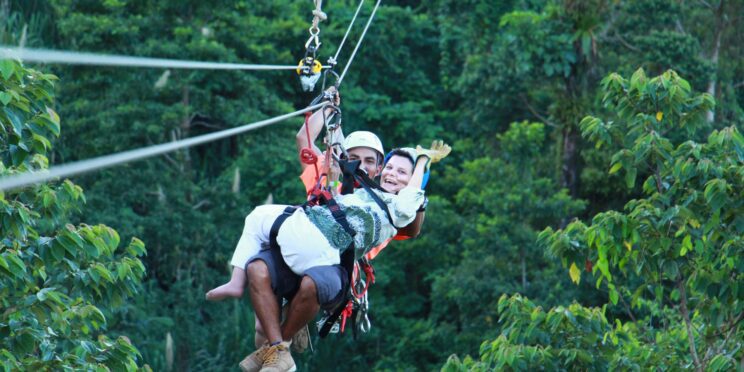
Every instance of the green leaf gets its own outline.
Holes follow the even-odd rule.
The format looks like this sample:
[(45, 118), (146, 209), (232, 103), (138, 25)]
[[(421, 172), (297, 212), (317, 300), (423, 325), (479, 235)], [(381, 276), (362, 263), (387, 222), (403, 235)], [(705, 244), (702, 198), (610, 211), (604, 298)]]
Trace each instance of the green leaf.
[(631, 167), (627, 169), (626, 168), (626, 173), (625, 177), (626, 185), (629, 188), (633, 188), (634, 186), (637, 173), (637, 169), (635, 167)]
[(676, 280), (679, 274), (679, 267), (676, 261), (670, 261), (672, 260), (664, 262), (663, 267), (664, 272), (667, 276), (669, 279)]
[(7, 106), (10, 101), (11, 101), (12, 97), (10, 94), (4, 92), (0, 92), (0, 103), (1, 103), (5, 106)]
[(93, 266), (93, 270), (95, 270), (98, 274), (108, 282), (113, 282), (113, 278), (110, 271), (102, 265), (100, 264), (96, 264)]
[(52, 244), (51, 249), (52, 256), (58, 261), (60, 261), (64, 258), (64, 254), (65, 248), (63, 245), (59, 244)]
[(10, 262), (9, 269), (14, 276), (18, 278), (23, 277), (26, 272), (26, 266), (20, 258), (16, 254), (12, 253), (6, 257)]
[(1, 60), (0, 61), (0, 73), (2, 76), (4, 80), (9, 80), (11, 77), (15, 69), (15, 63), (11, 60), (7, 59), (3, 59)]
[(736, 366), (735, 362), (729, 357), (724, 354), (720, 354), (713, 357), (708, 366), (707, 371), (726, 371), (735, 370)]
[(609, 290), (609, 294), (610, 300), (611, 301), (613, 305), (617, 305), (617, 304), (619, 300), (619, 295), (616, 289), (613, 284), (613, 286), (610, 286)]
[(690, 235), (686, 235), (684, 239), (683, 238), (682, 247), (680, 253), (681, 256), (685, 256), (687, 252), (692, 250), (693, 248), (692, 244), (691, 237)]

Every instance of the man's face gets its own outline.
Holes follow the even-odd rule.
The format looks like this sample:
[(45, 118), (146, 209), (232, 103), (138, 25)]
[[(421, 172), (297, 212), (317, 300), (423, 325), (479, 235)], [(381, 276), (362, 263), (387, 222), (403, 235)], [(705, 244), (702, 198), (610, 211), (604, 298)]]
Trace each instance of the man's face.
[(374, 150), (370, 148), (366, 147), (356, 147), (348, 150), (349, 160), (360, 160), (361, 162), (360, 168), (366, 171), (369, 177), (373, 178), (377, 176), (381, 168), (378, 164), (378, 153)]

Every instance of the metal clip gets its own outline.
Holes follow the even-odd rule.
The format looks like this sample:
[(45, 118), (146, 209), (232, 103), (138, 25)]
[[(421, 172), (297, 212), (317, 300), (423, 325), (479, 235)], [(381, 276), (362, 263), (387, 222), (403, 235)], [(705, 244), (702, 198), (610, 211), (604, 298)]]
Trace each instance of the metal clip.
[(358, 306), (358, 315), (357, 319), (358, 329), (362, 332), (366, 333), (370, 331), (371, 327), (371, 323), (368, 316), (368, 307), (369, 307), (367, 294), (366, 292), (359, 301)]
[(317, 50), (321, 44), (319, 40), (319, 32), (320, 32), (319, 28), (315, 27), (310, 27), (309, 30), (310, 36), (308, 40), (306, 41), (305, 46), (306, 49), (310, 48), (312, 42), (314, 45), (315, 50)]

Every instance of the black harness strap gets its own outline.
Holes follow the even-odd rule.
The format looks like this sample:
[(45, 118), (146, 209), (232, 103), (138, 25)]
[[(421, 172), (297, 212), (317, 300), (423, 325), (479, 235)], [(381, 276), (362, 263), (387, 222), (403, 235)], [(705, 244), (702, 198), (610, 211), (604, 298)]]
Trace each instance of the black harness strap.
[(343, 312), (349, 300), (351, 283), (353, 273), (354, 261), (354, 249), (353, 244), (341, 254), (340, 262), (341, 266), (347, 271), (349, 279), (347, 285), (342, 288), (342, 293), (346, 294), (342, 301), (326, 320), (325, 322), (319, 331), (319, 337), (323, 338), (327, 336), (331, 329)]
[(346, 215), (341, 209), (337, 202), (333, 198), (326, 200), (326, 205), (337, 223), (342, 227), (347, 234), (349, 234), (352, 239), (352, 249), (353, 247), (353, 240), (356, 234), (356, 232), (350, 225), (346, 217)]
[(271, 249), (280, 249), (276, 239), (278, 235), (281, 226), (287, 218), (293, 214), (299, 207), (293, 206), (288, 206), (282, 213), (274, 222), (271, 227), (270, 232), (269, 241)]

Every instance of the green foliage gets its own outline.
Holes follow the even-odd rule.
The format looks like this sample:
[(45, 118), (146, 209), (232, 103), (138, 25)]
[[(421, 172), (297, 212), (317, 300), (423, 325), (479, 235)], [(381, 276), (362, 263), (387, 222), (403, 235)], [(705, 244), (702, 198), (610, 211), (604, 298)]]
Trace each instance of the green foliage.
[[(676, 305), (690, 333), (694, 321), (699, 322), (695, 334), (686, 334), (691, 347), (685, 358), (690, 358), (696, 369), (702, 369), (716, 357), (731, 361), (737, 353), (734, 341), (743, 330), (738, 321), (743, 309), (739, 290), (744, 264), (744, 219), (744, 204), (741, 192), (744, 188), (744, 138), (735, 126), (711, 132), (705, 144), (689, 140), (676, 144), (666, 134), (684, 132), (691, 136), (704, 124), (704, 112), (712, 107), (714, 102), (710, 95), (692, 95), (688, 83), (671, 71), (650, 80), (639, 70), (628, 80), (614, 73), (603, 80), (605, 103), (616, 115), (611, 122), (588, 116), (581, 123), (583, 134), (600, 146), (606, 143), (619, 149), (613, 157), (610, 174), (623, 169), (628, 187), (633, 187), (638, 174), (648, 175), (643, 184), (644, 197), (626, 203), (625, 213), (613, 211), (597, 214), (589, 227), (579, 220), (556, 232), (546, 229), (539, 237), (554, 256), (560, 257), (564, 264), (586, 261), (596, 262), (592, 272), (598, 273), (597, 288), (605, 281), (613, 305), (623, 296), (630, 295), (629, 307), (637, 307), (643, 299)], [(714, 334), (727, 335), (723, 338), (713, 338)], [(639, 283), (634, 277), (644, 278)]]
[[(539, 370), (561, 371), (580, 370), (594, 371), (621, 370), (673, 369), (681, 364), (674, 353), (664, 353), (670, 345), (667, 339), (658, 336), (655, 343), (644, 343), (633, 323), (608, 322), (603, 308), (587, 308), (575, 303), (566, 307), (560, 306), (545, 310), (519, 295), (509, 296), (504, 295), (499, 301), (500, 322), (504, 323), (502, 334), (494, 340), (483, 342), (480, 349), (480, 357), (477, 361), (469, 357), (462, 361), (455, 356), (451, 356), (441, 371), (479, 371), (502, 370), (506, 371)], [(680, 337), (679, 331), (673, 336)]]
[[(0, 242), (0, 336), (0, 361), (7, 370), (137, 370), (142, 356), (125, 336), (112, 339), (107, 334), (107, 318), (138, 291), (145, 269), (139, 257), (145, 254), (144, 244), (135, 238), (124, 248), (119, 248), (120, 238), (116, 231), (104, 225), (90, 226), (83, 224), (76, 226), (69, 223), (70, 213), (80, 208), (85, 199), (81, 188), (66, 180), (58, 185), (41, 185), (0, 194), (0, 222), (3, 238)], [(54, 76), (25, 68), (13, 60), (0, 60), (0, 99), (3, 108), (0, 114), (0, 173), (4, 176), (26, 171), (39, 171), (47, 168), (51, 141), (60, 134), (60, 119), (52, 108)]]

